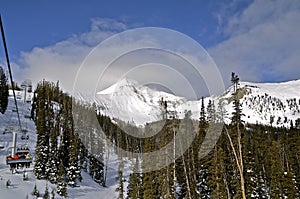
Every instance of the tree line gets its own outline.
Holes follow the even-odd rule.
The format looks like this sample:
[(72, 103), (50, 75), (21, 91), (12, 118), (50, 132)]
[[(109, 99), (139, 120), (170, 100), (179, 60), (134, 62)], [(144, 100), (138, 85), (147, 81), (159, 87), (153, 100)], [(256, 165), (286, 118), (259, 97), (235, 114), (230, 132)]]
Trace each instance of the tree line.
[[(225, 125), (217, 142), (207, 155), (203, 157), (199, 154), (202, 145), (207, 135), (214, 132), (214, 126), (222, 125), (223, 118), (226, 114), (221, 101), (216, 105), (212, 99), (205, 108), (203, 97), (198, 121), (191, 120), (191, 112), (186, 112), (185, 117), (181, 119), (174, 117), (170, 118), (164, 117), (163, 127), (153, 136), (144, 138), (137, 138), (125, 132), (143, 133), (147, 134), (157, 130), (162, 123), (156, 122), (148, 124), (142, 129), (116, 120), (100, 114), (96, 105), (76, 101), (60, 90), (58, 85), (44, 81), (39, 83), (34, 95), (32, 117), (36, 121), (38, 138), (36, 150), (36, 162), (34, 172), (38, 179), (46, 179), (58, 185), (57, 190), (62, 196), (67, 185), (76, 186), (81, 179), (80, 171), (83, 170), (90, 174), (94, 180), (105, 187), (108, 175), (109, 157), (111, 153), (117, 153), (119, 162), (117, 173), (118, 186), (116, 190), (120, 198), (146, 199), (151, 198), (300, 198), (300, 130), (295, 126), (288, 128), (278, 128), (256, 124), (245, 124), (242, 120), (243, 115), (239, 97), (238, 77), (233, 73), (232, 80), (235, 88), (233, 94), (233, 112), (230, 124)], [(155, 171), (143, 172), (143, 169), (150, 163), (140, 157), (134, 157), (133, 153), (141, 154), (152, 151), (160, 150), (181, 133), (187, 135), (193, 133), (195, 136), (190, 146), (184, 152), (182, 146), (187, 142), (188, 136), (183, 136), (179, 142), (174, 144), (174, 149), (181, 150), (182, 155), (163, 168)], [(173, 158), (175, 151), (166, 150), (164, 155), (157, 157), (157, 161), (167, 161), (167, 158)], [(132, 171), (129, 177), (124, 176), (124, 169), (128, 167), (123, 158), (130, 160)], [(167, 103), (162, 103), (164, 114), (167, 108)], [(126, 153), (120, 152), (122, 148)]]
[[(103, 184), (103, 163), (90, 153), (86, 147), (87, 145), (94, 146), (94, 145), (88, 143), (92, 141), (91, 139), (82, 141), (79, 136), (78, 129), (74, 129), (74, 117), (72, 109), (73, 98), (60, 90), (58, 81), (56, 84), (44, 80), (37, 84), (34, 94), (31, 112), (31, 118), (35, 121), (37, 132), (37, 140), (35, 152), (35, 158), (34, 173), (37, 179), (45, 179), (52, 183), (57, 184), (57, 193), (62, 196), (67, 196), (67, 184), (71, 187), (77, 186), (78, 182), (82, 180), (81, 173), (82, 169), (86, 170), (99, 184)], [(93, 125), (86, 124), (92, 132)], [(82, 106), (82, 110), (90, 111), (89, 109)], [(77, 117), (78, 120), (83, 119)], [(82, 105), (77, 104), (78, 107)]]

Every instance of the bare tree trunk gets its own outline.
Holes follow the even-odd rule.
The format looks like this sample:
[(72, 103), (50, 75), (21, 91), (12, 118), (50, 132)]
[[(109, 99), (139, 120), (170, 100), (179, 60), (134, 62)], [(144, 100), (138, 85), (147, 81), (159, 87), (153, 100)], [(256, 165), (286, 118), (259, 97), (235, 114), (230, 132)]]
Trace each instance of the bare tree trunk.
[(221, 166), (223, 173), (222, 171), (223, 175), (223, 179), (227, 193), (227, 195), (228, 199), (230, 199), (230, 193), (228, 184), (227, 179), (227, 177), (224, 166), (223, 161), (221, 162)]
[[(187, 192), (188, 190), (187, 194), (187, 198), (190, 199), (191, 199), (191, 192), (189, 182), (187, 171), (186, 167), (185, 158), (183, 154), (182, 157), (183, 165), (185, 177), (187, 188)], [(180, 141), (180, 147), (182, 153), (182, 146)]]
[(246, 199), (245, 186), (244, 179), (243, 170), (244, 172), (243, 161), (242, 147), (241, 140), (241, 132), (239, 127), (239, 123), (237, 123), (238, 139), (239, 156), (240, 164), (241, 172), (240, 170), (240, 175), (241, 187), (243, 199)]
[(225, 126), (225, 130), (227, 135), (230, 142), (231, 147), (234, 154), (234, 155), (239, 172), (240, 176), (241, 190), (242, 194), (242, 198), (245, 199), (246, 199), (245, 188), (244, 184), (243, 167), (242, 151), (241, 142), (241, 134), (239, 128), (239, 126), (237, 126), (238, 128), (238, 143), (239, 157), (234, 146), (232, 140), (230, 136), (227, 128)]
[(176, 180), (177, 182), (176, 175), (176, 157), (175, 159), (176, 155), (175, 157), (176, 149), (176, 144), (175, 140), (176, 142), (175, 138), (176, 134), (174, 127), (173, 128), (173, 142), (174, 140), (173, 147), (173, 186), (174, 198), (176, 198)]
[(169, 170), (169, 166), (167, 166), (167, 175), (166, 173), (167, 177), (167, 182), (166, 186), (167, 192), (167, 198), (171, 198), (170, 187), (170, 183)]
[[(197, 179), (195, 171), (196, 171), (195, 165), (194, 154), (194, 150), (192, 146), (191, 148), (192, 151), (191, 155), (192, 163), (191, 167), (192, 171), (192, 175), (195, 183), (197, 183)], [(194, 191), (197, 192), (197, 187), (195, 185), (196, 190)]]
[(107, 176), (108, 170), (108, 165), (110, 153), (110, 146), (111, 148), (110, 144), (110, 140), (107, 140), (107, 149), (106, 162), (105, 166), (104, 179), (104, 187), (106, 187)]

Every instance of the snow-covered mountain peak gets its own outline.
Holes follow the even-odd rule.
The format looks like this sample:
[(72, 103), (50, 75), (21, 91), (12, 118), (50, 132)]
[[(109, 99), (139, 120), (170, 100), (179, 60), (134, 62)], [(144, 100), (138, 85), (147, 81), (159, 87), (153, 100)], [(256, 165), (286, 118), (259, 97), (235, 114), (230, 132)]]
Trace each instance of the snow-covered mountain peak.
[[(200, 114), (201, 100), (197, 101), (189, 101), (183, 97), (176, 96), (165, 92), (155, 90), (148, 87), (144, 86), (133, 80), (125, 78), (106, 89), (97, 93), (96, 102), (99, 106), (102, 113), (127, 122), (131, 122), (137, 125), (143, 125), (147, 123), (159, 120), (162, 113), (161, 100), (167, 101), (169, 117), (174, 117), (183, 118), (186, 111), (192, 111), (192, 119), (198, 119)], [(240, 82), (238, 95), (241, 103), (243, 112), (246, 115), (242, 118), (245, 122), (254, 123), (258, 123), (270, 125), (272, 123), (273, 126), (288, 126), (296, 121), (300, 116), (300, 80), (278, 83), (264, 83)], [(229, 123), (233, 109), (233, 100), (232, 95), (234, 86), (230, 86), (221, 96), (208, 97), (203, 100), (206, 108), (209, 100), (213, 100), (216, 108), (221, 100), (226, 111), (227, 118), (225, 118), (225, 122)]]
[[(280, 126), (284, 126), (289, 127), (291, 123), (295, 124), (295, 122), (300, 116), (300, 80), (295, 80), (291, 81), (278, 83), (260, 83), (244, 82), (240, 82), (239, 87), (239, 92), (238, 96), (241, 101), (243, 113), (245, 114), (243, 121), (250, 123), (259, 123), (267, 125)], [(233, 85), (226, 90), (224, 94), (219, 97), (227, 102), (226, 109), (228, 113), (232, 114), (233, 108), (232, 94), (233, 92)]]
[(100, 111), (104, 114), (127, 122), (131, 122), (137, 125), (143, 125), (149, 122), (160, 120), (162, 116), (161, 109), (161, 100), (167, 101), (169, 107), (172, 109), (187, 101), (185, 98), (176, 96), (162, 91), (157, 91), (150, 88), (146, 86), (141, 85), (134, 80), (126, 78), (97, 93), (96, 101), (100, 108)]
[(251, 88), (251, 90), (256, 91), (262, 92), (266, 93), (270, 95), (285, 97), (286, 98), (299, 97), (300, 93), (300, 80), (295, 80), (291, 81), (278, 83), (257, 83), (245, 82), (241, 82), (241, 87), (244, 87)]
[(133, 91), (137, 89), (135, 88), (139, 86), (139, 83), (136, 81), (131, 79), (125, 78), (123, 78), (123, 79), (119, 81), (107, 88), (97, 93), (98, 94), (103, 95), (117, 93), (121, 91), (124, 92), (129, 91)]

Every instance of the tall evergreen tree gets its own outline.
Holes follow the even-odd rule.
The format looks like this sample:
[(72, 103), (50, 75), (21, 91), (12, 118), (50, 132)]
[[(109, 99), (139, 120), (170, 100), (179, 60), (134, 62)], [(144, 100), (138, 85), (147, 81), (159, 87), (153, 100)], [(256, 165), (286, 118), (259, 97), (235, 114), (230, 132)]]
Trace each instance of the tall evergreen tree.
[(49, 143), (48, 132), (46, 117), (47, 117), (46, 112), (46, 89), (44, 86), (44, 80), (42, 83), (38, 84), (37, 89), (38, 92), (37, 101), (38, 104), (36, 125), (37, 131), (37, 138), (36, 153), (36, 157), (34, 169), (34, 173), (38, 179), (46, 179), (47, 177), (47, 170), (46, 172), (47, 166), (47, 162), (49, 151)]
[(205, 128), (206, 124), (207, 124), (206, 117), (205, 108), (204, 101), (204, 97), (202, 97), (201, 100), (201, 107), (200, 111), (199, 126), (200, 126), (204, 128)]
[(69, 165), (67, 169), (67, 174), (68, 184), (72, 186), (75, 186), (76, 184), (76, 179), (77, 181), (80, 177), (81, 176), (80, 171), (81, 169), (79, 165), (78, 164), (78, 147), (77, 149), (78, 144), (78, 140), (76, 135), (71, 135), (71, 140), (69, 158)]
[(231, 122), (233, 126), (237, 126), (242, 124), (242, 120), (241, 117), (243, 116), (242, 111), (242, 109), (239, 98), (239, 87), (238, 89), (239, 83), (239, 77), (234, 73), (232, 73), (232, 77), (231, 81), (233, 84), (234, 89), (233, 94), (233, 107), (234, 109), (233, 114), (231, 120)]
[(50, 199), (50, 196), (48, 187), (48, 183), (46, 183), (45, 193), (44, 194), (43, 199)]
[[(239, 84), (239, 77), (234, 73), (232, 73), (232, 75), (231, 82), (232, 80), (234, 90), (233, 95), (234, 99), (233, 103), (234, 109), (231, 123), (232, 123), (233, 128), (233, 132), (231, 136), (230, 135), (227, 129), (225, 129), (230, 142), (230, 145), (232, 149), (234, 156), (237, 168), (239, 173), (240, 183), (241, 196), (237, 196), (237, 197), (241, 197), (244, 199), (246, 199), (246, 194), (244, 178), (244, 167), (242, 143), (241, 138), (242, 140), (241, 130), (240, 128), (242, 124), (241, 115), (242, 117), (242, 112), (241, 107), (238, 96), (239, 90), (238, 88)], [(230, 138), (236, 135), (236, 138), (237, 136), (236, 142), (233, 142), (232, 138)], [(239, 190), (239, 186), (237, 189)]]
[[(142, 186), (142, 173), (137, 172), (133, 172), (129, 177), (129, 180), (127, 188), (127, 198), (130, 199), (137, 199), (142, 198), (143, 193)], [(139, 158), (136, 158), (136, 160), (133, 167), (136, 168), (140, 167), (139, 166)], [(134, 168), (133, 171), (135, 171)]]
[(59, 195), (66, 198), (68, 196), (67, 191), (67, 185), (65, 181), (65, 177), (64, 172), (65, 174), (63, 162), (61, 162), (59, 167), (58, 180), (57, 187), (57, 191), (58, 195)]
[(217, 119), (215, 105), (214, 106), (214, 102), (213, 100), (209, 100), (207, 107), (207, 122), (210, 123), (215, 123)]
[(210, 196), (211, 194), (211, 198), (216, 198), (220, 199), (231, 198), (228, 195), (229, 190), (228, 189), (228, 180), (226, 174), (224, 159), (224, 152), (222, 148), (218, 146), (217, 145), (214, 149), (213, 154), (212, 161), (208, 169), (211, 174), (208, 180), (208, 185), (211, 191)]
[(8, 104), (8, 98), (9, 94), (7, 80), (6, 76), (2, 67), (0, 65), (0, 111), (3, 115), (4, 114), (7, 108)]
[(48, 180), (52, 183), (56, 183), (57, 181), (57, 177), (59, 164), (58, 153), (57, 144), (58, 146), (58, 138), (60, 127), (60, 115), (58, 114), (56, 118), (56, 123), (55, 121), (54, 127), (51, 131), (50, 137), (51, 143), (49, 156), (48, 161)]
[(36, 184), (35, 185), (33, 191), (31, 194), (34, 196), (39, 197), (39, 195), (40, 195), (38, 190)]

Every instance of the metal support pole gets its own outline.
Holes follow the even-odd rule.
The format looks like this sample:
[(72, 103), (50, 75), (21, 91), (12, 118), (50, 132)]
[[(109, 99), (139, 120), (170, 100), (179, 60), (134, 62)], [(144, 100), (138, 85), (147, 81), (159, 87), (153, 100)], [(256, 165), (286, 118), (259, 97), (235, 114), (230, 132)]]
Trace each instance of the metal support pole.
[(12, 152), (11, 156), (13, 157), (14, 156), (16, 152), (16, 148), (17, 134), (14, 130), (13, 132), (13, 145)]

